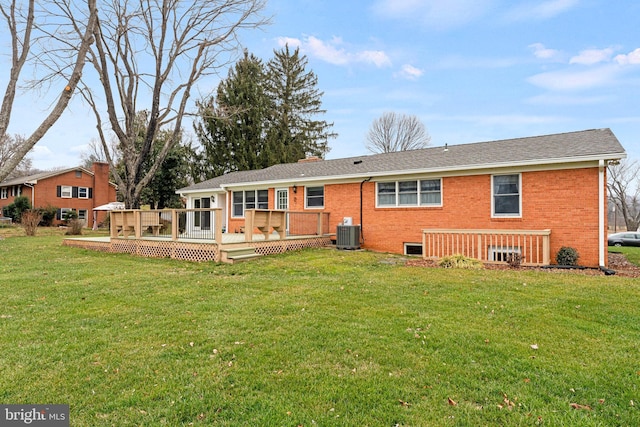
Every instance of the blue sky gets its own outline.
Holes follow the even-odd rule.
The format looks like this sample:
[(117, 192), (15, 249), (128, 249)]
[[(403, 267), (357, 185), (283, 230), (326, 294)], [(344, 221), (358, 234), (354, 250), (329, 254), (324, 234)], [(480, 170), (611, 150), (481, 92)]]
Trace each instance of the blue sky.
[[(432, 145), (456, 144), (609, 127), (616, 134), (631, 158), (640, 158), (640, 39), (639, 34), (640, 2), (619, 0), (329, 0), (269, 0), (266, 13), (273, 16), (273, 24), (260, 30), (242, 34), (241, 39), (248, 50), (266, 61), (285, 43), (298, 46), (308, 59), (308, 68), (318, 76), (327, 121), (333, 122), (338, 137), (330, 142), (329, 159), (366, 154), (366, 134), (373, 120), (388, 111), (417, 115), (426, 126), (432, 138)], [(35, 167), (73, 166), (79, 163), (80, 152), (95, 135), (95, 126), (87, 108), (75, 101), (71, 108), (41, 141), (32, 155)], [(26, 132), (37, 103), (34, 94), (21, 97), (13, 132)], [(210, 80), (199, 86), (200, 94), (215, 90), (218, 81)]]

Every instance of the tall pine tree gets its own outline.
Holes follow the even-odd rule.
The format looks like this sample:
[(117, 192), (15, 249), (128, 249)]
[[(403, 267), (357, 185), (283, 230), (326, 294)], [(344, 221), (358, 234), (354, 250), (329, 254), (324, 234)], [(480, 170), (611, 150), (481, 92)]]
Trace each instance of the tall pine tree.
[(218, 176), (233, 171), (259, 169), (271, 165), (265, 158), (264, 143), (266, 117), (270, 110), (270, 101), (263, 88), (264, 76), (264, 67), (261, 60), (245, 51), (244, 58), (237, 62), (229, 72), (228, 77), (219, 84), (216, 99), (209, 98), (198, 104), (200, 121), (195, 124), (195, 131), (205, 151), (205, 160), (209, 165), (208, 177)]
[(274, 52), (274, 56), (267, 65), (265, 89), (274, 106), (272, 118), (268, 131), (267, 142), (267, 148), (278, 159), (278, 163), (294, 162), (307, 156), (317, 156), (323, 158), (329, 150), (328, 139), (337, 135), (330, 131), (333, 125), (316, 117), (327, 112), (321, 108), (321, 100), (323, 93), (318, 88), (318, 78), (312, 71), (305, 71), (308, 62), (306, 56), (301, 56), (298, 47), (292, 53), (287, 45), (282, 49)]
[(322, 157), (329, 151), (328, 139), (336, 135), (330, 131), (332, 125), (315, 117), (326, 112), (321, 107), (322, 92), (317, 89), (317, 78), (313, 72), (304, 70), (308, 61), (296, 50), (292, 53), (287, 46), (280, 51), (275, 51), (275, 56), (265, 67), (259, 59), (248, 53), (229, 71), (228, 77), (219, 84), (216, 97), (203, 100), (198, 105), (198, 120), (195, 125), (195, 130), (202, 146), (203, 178), (210, 178), (234, 171), (258, 169), (281, 163), (294, 162), (310, 155)]

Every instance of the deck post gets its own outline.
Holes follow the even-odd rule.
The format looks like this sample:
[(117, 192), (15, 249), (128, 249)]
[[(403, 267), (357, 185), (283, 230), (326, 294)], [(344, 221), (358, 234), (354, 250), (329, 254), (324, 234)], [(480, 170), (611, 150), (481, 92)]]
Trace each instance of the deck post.
[(118, 216), (116, 211), (111, 211), (109, 212), (110, 228), (110, 238), (116, 238), (117, 236), (117, 227), (116, 223), (117, 221), (116, 217)]
[(322, 236), (323, 234), (323, 227), (322, 212), (320, 212), (316, 215), (318, 215), (317, 226), (317, 234), (318, 236)]
[(213, 214), (214, 212), (214, 233), (215, 233), (214, 237), (215, 241), (219, 243), (220, 245), (222, 242), (222, 227), (223, 223), (222, 218), (222, 209), (214, 209)]
[(178, 239), (178, 228), (179, 230), (178, 223), (179, 219), (177, 210), (172, 208), (171, 213), (171, 237), (173, 241), (179, 240)]
[(142, 235), (141, 224), (142, 223), (141, 218), (141, 211), (139, 210), (134, 210), (133, 212), (134, 224), (134, 231), (136, 239), (140, 239)]
[(251, 242), (253, 238), (254, 222), (254, 215), (255, 211), (251, 209), (247, 209), (244, 213), (245, 213), (245, 242)]

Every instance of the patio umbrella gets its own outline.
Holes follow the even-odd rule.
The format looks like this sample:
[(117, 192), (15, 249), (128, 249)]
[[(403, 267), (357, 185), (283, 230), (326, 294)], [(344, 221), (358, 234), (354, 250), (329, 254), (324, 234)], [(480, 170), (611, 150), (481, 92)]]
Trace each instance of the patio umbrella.
[(122, 210), (125, 208), (125, 204), (122, 202), (112, 202), (93, 208), (93, 225), (92, 229), (95, 230), (97, 229), (97, 211), (103, 211)]

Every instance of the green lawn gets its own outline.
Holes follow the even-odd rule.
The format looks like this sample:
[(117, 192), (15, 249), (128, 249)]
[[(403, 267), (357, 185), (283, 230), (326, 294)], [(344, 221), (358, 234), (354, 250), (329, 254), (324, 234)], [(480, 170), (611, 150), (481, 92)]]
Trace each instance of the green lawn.
[(0, 403), (70, 403), (72, 426), (486, 426), (640, 426), (640, 286), (636, 279), (533, 271), (462, 271), (403, 266), (387, 254), (319, 249), (272, 256), (238, 266), (139, 258), (121, 254), (106, 254), (61, 246), (62, 236), (52, 233), (37, 238), (11, 237), (0, 241)]

